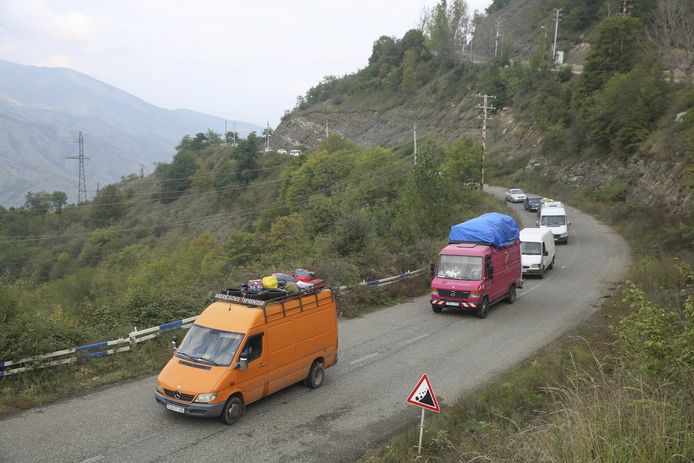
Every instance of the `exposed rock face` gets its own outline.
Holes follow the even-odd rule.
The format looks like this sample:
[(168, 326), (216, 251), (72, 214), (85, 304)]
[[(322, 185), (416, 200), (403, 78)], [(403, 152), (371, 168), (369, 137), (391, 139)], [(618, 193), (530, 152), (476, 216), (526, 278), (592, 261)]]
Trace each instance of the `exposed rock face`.
[(393, 107), (382, 111), (366, 109), (335, 112), (335, 109), (322, 111), (319, 106), (308, 111), (296, 111), (285, 117), (274, 131), (271, 143), (273, 149), (301, 146), (315, 149), (326, 137), (326, 122), (329, 134), (336, 134), (364, 146), (395, 146), (413, 141), (413, 124), (417, 123), (418, 138), (434, 136), (445, 141), (449, 141), (464, 135), (477, 136), (481, 122), (477, 117), (480, 112), (474, 108), (475, 102), (472, 98), (456, 103), (451, 103), (441, 107), (418, 107), (405, 105)]
[(670, 163), (649, 159), (634, 157), (625, 163), (613, 160), (598, 162), (594, 160), (586, 160), (566, 165), (557, 165), (542, 157), (537, 156), (529, 159), (524, 171), (533, 173), (550, 182), (591, 191), (604, 189), (620, 185), (628, 186), (627, 201), (646, 205), (666, 208), (668, 214), (686, 213), (694, 207), (694, 190), (686, 184), (686, 165), (680, 161)]
[[(588, 190), (597, 190), (614, 186), (617, 182), (629, 186), (628, 201), (635, 201), (651, 206), (664, 206), (671, 213), (687, 212), (694, 207), (694, 191), (687, 183), (686, 165), (681, 160), (673, 159), (666, 162), (638, 154), (626, 162), (618, 160), (597, 161), (593, 159), (559, 164), (538, 154), (542, 138), (541, 133), (532, 125), (518, 121), (511, 109), (503, 107), (489, 122), (487, 138), (488, 160), (501, 158), (510, 160), (518, 156), (526, 156), (529, 160), (524, 169), (551, 182)], [(470, 98), (457, 104), (451, 103), (443, 107), (416, 108), (406, 105), (393, 107), (382, 112), (371, 110), (354, 110), (342, 112), (330, 112), (327, 108), (291, 113), (281, 122), (274, 133), (272, 143), (275, 149), (302, 146), (313, 149), (326, 138), (325, 126), (327, 121), (329, 131), (364, 146), (381, 146), (392, 147), (413, 141), (413, 124), (417, 121), (418, 137), (432, 137), (445, 142), (464, 136), (480, 138), (481, 124), (475, 98)]]

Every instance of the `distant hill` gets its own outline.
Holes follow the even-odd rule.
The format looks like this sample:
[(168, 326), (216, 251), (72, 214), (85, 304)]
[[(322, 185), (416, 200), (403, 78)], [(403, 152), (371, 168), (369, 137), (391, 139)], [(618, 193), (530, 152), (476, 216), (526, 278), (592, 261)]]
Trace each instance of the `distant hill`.
[[(77, 132), (82, 131), (85, 142), (86, 169), (88, 196), (93, 198), (97, 183), (104, 185), (119, 180), (122, 176), (140, 172), (141, 165), (145, 172), (151, 172), (153, 162), (169, 162), (182, 137), (211, 129), (220, 133), (224, 131), (224, 119), (184, 109), (170, 110), (157, 107), (112, 86), (81, 73), (69, 69), (26, 66), (0, 60), (0, 173), (0, 205), (9, 206), (22, 205), (27, 191), (65, 191), (72, 202), (76, 199), (78, 163), (65, 157), (77, 155)], [(236, 121), (236, 128), (242, 137), (253, 131), (262, 132), (262, 127), (250, 123)]]

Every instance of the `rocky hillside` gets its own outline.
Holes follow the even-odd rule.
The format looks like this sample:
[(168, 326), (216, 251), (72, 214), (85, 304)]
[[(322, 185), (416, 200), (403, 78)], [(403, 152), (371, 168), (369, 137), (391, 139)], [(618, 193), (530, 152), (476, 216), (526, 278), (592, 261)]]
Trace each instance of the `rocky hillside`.
[[(364, 146), (411, 147), (415, 122), (418, 137), (449, 141), (464, 137), (480, 138), (481, 125), (478, 94), (496, 95), (487, 137), (488, 158), (493, 172), (522, 183), (540, 178), (544, 184), (566, 185), (593, 192), (597, 198), (636, 201), (644, 206), (665, 207), (674, 214), (693, 210), (691, 121), (681, 115), (694, 106), (686, 85), (668, 86), (667, 79), (651, 63), (664, 53), (646, 39), (646, 25), (652, 24), (652, 10), (635, 10), (641, 17), (606, 16), (613, 13), (605, 3), (591, 0), (542, 2), (538, 0), (496, 0), (487, 16), (478, 17), (471, 48), (445, 62), (434, 49), (426, 27), (423, 35), (428, 51), (418, 49), (417, 31), (410, 31), (401, 40), (377, 40), (367, 67), (343, 78), (327, 78), (309, 91), (297, 107), (284, 118), (273, 134), (273, 148), (296, 146), (315, 147), (326, 137), (326, 129)], [(630, 58), (627, 53), (610, 54), (611, 37), (618, 33), (622, 24), (601, 26), (603, 30), (596, 29), (600, 23), (621, 23), (635, 34), (631, 40), (640, 45)], [(570, 66), (552, 69), (549, 58), (555, 18), (550, 17), (554, 7), (562, 8), (558, 44)], [(493, 51), (497, 23), (501, 31), (497, 57)], [(600, 44), (591, 59), (591, 43)], [(588, 75), (581, 74), (586, 63)], [(408, 78), (418, 84), (408, 86)]]

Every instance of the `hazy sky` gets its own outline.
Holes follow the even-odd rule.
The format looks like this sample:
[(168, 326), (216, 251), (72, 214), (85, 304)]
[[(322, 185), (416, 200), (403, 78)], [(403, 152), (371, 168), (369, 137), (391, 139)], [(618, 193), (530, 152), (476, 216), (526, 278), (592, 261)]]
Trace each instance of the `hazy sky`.
[[(407, 30), (416, 27), (423, 7), (431, 8), (437, 0), (257, 0), (253, 1), (223, 0), (129, 0), (107, 1), (81, 0), (0, 0), (0, 59), (24, 64), (68, 67), (95, 77), (156, 105), (168, 108), (188, 108), (229, 119), (276, 126), (285, 110), (293, 107), (297, 98), (327, 75), (351, 73), (366, 65), (374, 41), (384, 34), (401, 38)], [(483, 11), (491, 0), (468, 0), (469, 8)]]

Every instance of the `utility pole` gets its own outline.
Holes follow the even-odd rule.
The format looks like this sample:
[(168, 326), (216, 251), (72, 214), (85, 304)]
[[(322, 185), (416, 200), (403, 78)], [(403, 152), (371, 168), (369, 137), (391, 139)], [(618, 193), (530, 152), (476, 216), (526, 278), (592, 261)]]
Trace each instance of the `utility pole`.
[(630, 0), (623, 0), (623, 5), (622, 14), (625, 15), (629, 15), (630, 4)]
[(553, 64), (556, 63), (556, 45), (557, 43), (558, 25), (560, 11), (563, 9), (555, 9), (556, 13), (555, 27), (554, 40), (553, 45), (552, 58)]
[(325, 132), (326, 140), (329, 136), (329, 133), (328, 122), (326, 119), (325, 124)]
[(79, 146), (78, 156), (67, 157), (67, 159), (75, 159), (79, 160), (79, 169), (78, 192), (78, 199), (77, 203), (78, 205), (87, 201), (85, 167), (84, 163), (85, 159), (89, 159), (84, 156), (84, 142), (81, 130), (79, 134), (78, 140)]
[(497, 21), (496, 26), (495, 46), (494, 56), (496, 57), (498, 52), (498, 48), (499, 30), (500, 25), (499, 21)]
[(270, 130), (269, 121), (267, 121), (266, 137), (265, 150), (267, 152), (271, 151), (270, 150), (270, 144), (269, 139), (270, 141)]
[(234, 130), (234, 141), (233, 146), (237, 146), (238, 144), (238, 140), (236, 126), (236, 122), (235, 120), (233, 124)]
[(487, 120), (492, 118), (488, 116), (488, 110), (494, 109), (493, 107), (488, 105), (488, 98), (495, 98), (495, 96), (488, 95), (486, 94), (482, 95), (478, 94), (477, 97), (483, 98), (483, 106), (477, 105), (476, 107), (483, 110), (483, 114), (482, 117), (483, 121), (482, 130), (482, 151), (481, 164), (480, 187), (480, 191), (484, 191), (483, 190), (485, 179), (485, 165), (486, 143), (486, 138)]
[(228, 135), (227, 126), (227, 122), (226, 118), (224, 122), (225, 124), (224, 135), (224, 139), (223, 144), (226, 145), (228, 140), (227, 141)]
[(540, 28), (541, 29), (543, 30), (544, 34), (544, 36), (542, 44), (542, 52), (543, 58), (546, 58), (547, 38), (547, 28), (545, 25), (541, 25)]
[(416, 167), (417, 163), (417, 124), (415, 120), (413, 128), (414, 149), (414, 164)]

